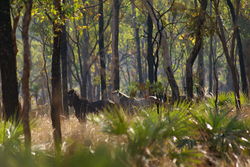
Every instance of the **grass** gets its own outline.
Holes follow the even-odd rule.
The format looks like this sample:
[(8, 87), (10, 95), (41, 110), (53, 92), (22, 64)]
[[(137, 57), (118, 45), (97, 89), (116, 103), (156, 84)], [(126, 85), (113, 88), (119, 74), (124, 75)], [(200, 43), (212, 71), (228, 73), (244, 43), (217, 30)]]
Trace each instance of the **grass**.
[(42, 106), (36, 111), (31, 113), (33, 119), (32, 122), (32, 154), (30, 155), (25, 153), (24, 148), (22, 130), (21, 126), (14, 126), (9, 123), (0, 122), (0, 167), (17, 167), (21, 166), (30, 167), (36, 166), (47, 167), (64, 167), (93, 166), (97, 167), (114, 166), (192, 166), (249, 166), (250, 152), (250, 109), (248, 101), (244, 96), (242, 100), (243, 109), (240, 114), (236, 114), (234, 107), (234, 100), (231, 94), (221, 94), (219, 97), (218, 110), (214, 111), (214, 98), (210, 98), (196, 104), (185, 103), (185, 102), (160, 108), (160, 114), (157, 114), (157, 109), (154, 107), (136, 111), (135, 114), (128, 114), (121, 109), (116, 109), (111, 112), (104, 112), (98, 115), (89, 115), (88, 120), (86, 124), (80, 124), (76, 118), (72, 114), (69, 119), (62, 118), (62, 129), (63, 143), (62, 148), (63, 152), (60, 157), (54, 155), (53, 148), (53, 141), (51, 123), (46, 107)]

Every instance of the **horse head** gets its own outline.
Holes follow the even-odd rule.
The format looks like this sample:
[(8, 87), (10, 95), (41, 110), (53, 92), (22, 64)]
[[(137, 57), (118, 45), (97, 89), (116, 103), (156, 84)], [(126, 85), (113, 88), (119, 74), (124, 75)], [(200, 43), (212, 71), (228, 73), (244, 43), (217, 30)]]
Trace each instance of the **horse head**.
[(67, 92), (68, 104), (69, 106), (73, 106), (75, 100), (79, 99), (79, 97), (75, 90), (73, 89), (72, 89)]

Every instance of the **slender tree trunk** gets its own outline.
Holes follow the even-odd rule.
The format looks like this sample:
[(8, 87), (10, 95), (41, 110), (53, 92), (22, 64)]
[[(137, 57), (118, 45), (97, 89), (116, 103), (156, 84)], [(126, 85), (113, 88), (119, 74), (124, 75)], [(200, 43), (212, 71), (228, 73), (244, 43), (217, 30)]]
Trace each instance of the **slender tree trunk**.
[(18, 92), (17, 74), (16, 67), (16, 59), (13, 48), (12, 33), (10, 14), (10, 0), (1, 0), (0, 3), (0, 16), (1, 20), (0, 25), (0, 65), (1, 69), (2, 89), (3, 102), (4, 112), (4, 116), (6, 120), (12, 119), (14, 120), (18, 120), (19, 118), (19, 113)]
[[(88, 69), (89, 71), (88, 67), (89, 51), (89, 40), (88, 31), (89, 30), (85, 29), (83, 31), (83, 41), (82, 56), (83, 66), (82, 83), (81, 94), (82, 98), (87, 98), (87, 90), (88, 74)], [(84, 15), (83, 20), (83, 24), (86, 25), (87, 25), (87, 17), (88, 16)]]
[(44, 74), (42, 72), (42, 76), (41, 81), (42, 85), (40, 86), (42, 86), (42, 90), (41, 95), (42, 93), (42, 98), (43, 104), (46, 104), (47, 99), (46, 101), (45, 85), (46, 85), (45, 80)]
[[(60, 152), (62, 140), (61, 130), (60, 119), (60, 112), (61, 114), (63, 110), (62, 101), (61, 81), (60, 56), (60, 51), (62, 34), (61, 31), (62, 26), (60, 26), (55, 20), (53, 23), (53, 31), (54, 35), (53, 40), (53, 44), (52, 65), (52, 72), (51, 70), (52, 76), (52, 98), (51, 111), (51, 115), (53, 130), (53, 135), (55, 144), (55, 148), (57, 152)], [(61, 5), (60, 0), (53, 0), (54, 5), (56, 10), (60, 13), (61, 13)]]
[(124, 66), (126, 66), (126, 70), (128, 81), (129, 82), (125, 85), (130, 85), (131, 84), (131, 80), (130, 69), (129, 71), (130, 67), (128, 57), (130, 56), (126, 55), (125, 61), (126, 65)]
[(25, 141), (25, 145), (28, 152), (32, 151), (31, 150), (31, 134), (29, 122), (29, 113), (31, 109), (30, 99), (29, 82), (30, 75), (31, 61), (31, 56), (29, 38), (29, 27), (31, 19), (31, 13), (33, 0), (29, 0), (25, 2), (25, 11), (23, 19), (22, 28), (23, 51), (23, 60), (24, 64), (23, 69), (22, 83), (23, 101), (23, 105), (22, 118), (24, 131)]
[[(64, 114), (67, 118), (69, 116), (68, 99), (67, 100), (68, 84), (68, 55), (67, 40), (66, 23), (64, 23), (64, 25), (62, 27), (62, 31), (61, 48), (61, 54), (62, 72), (62, 84), (63, 102), (63, 106), (64, 112), (60, 114)], [(64, 17), (63, 15), (62, 17)]]
[(250, 90), (250, 56), (247, 55), (250, 55), (250, 39), (245, 39), (243, 40), (242, 41), (243, 47), (244, 57), (245, 63), (245, 67), (247, 75), (248, 85), (248, 90)]
[(100, 91), (101, 93), (100, 89), (100, 85), (96, 85), (96, 91), (97, 89), (96, 94), (96, 95), (94, 99), (96, 100), (94, 101), (100, 100)]
[(166, 72), (169, 83), (172, 91), (172, 95), (173, 101), (178, 100), (179, 98), (179, 89), (176, 81), (174, 75), (172, 68), (171, 58), (169, 54), (169, 50), (168, 46), (167, 35), (166, 31), (164, 29), (161, 18), (155, 12), (153, 7), (152, 0), (145, 0), (145, 2), (144, 4), (148, 11), (153, 22), (157, 28), (160, 34), (160, 42), (162, 50), (163, 58), (163, 63), (164, 71)]
[(141, 41), (141, 51), (142, 65), (143, 71), (142, 69), (143, 73), (142, 71), (143, 75), (143, 81), (146, 81), (148, 77), (147, 75), (148, 73), (147, 66), (148, 66), (147, 62), (147, 58), (145, 50), (145, 40), (146, 42), (145, 38), (142, 38)]
[(69, 47), (69, 41), (67, 41), (67, 49), (68, 47), (67, 52), (68, 57), (67, 62), (68, 62), (67, 65), (67, 76), (69, 85), (68, 85), (70, 90), (71, 89), (73, 88), (72, 76), (71, 69), (72, 71), (71, 67), (72, 69), (72, 55), (70, 51), (68, 50), (70, 50)]
[(204, 48), (201, 48), (201, 49), (198, 56), (198, 65), (197, 69), (198, 79), (198, 93), (199, 97), (203, 97), (205, 92), (204, 93), (205, 81), (205, 76), (204, 61)]
[(151, 18), (149, 14), (147, 17), (147, 30), (148, 28), (147, 33), (147, 54), (148, 70), (148, 78), (151, 84), (155, 83), (154, 82), (154, 63), (155, 59), (154, 61), (153, 50), (153, 41), (152, 43), (153, 35), (153, 23)]
[(138, 81), (141, 85), (143, 82), (142, 70), (141, 55), (141, 50), (140, 43), (139, 28), (136, 22), (136, 12), (135, 8), (134, 3), (131, 3), (132, 13), (132, 26), (134, 30), (134, 35), (136, 44), (137, 56), (136, 55), (137, 59), (137, 67), (138, 77)]
[(233, 81), (232, 80), (232, 76), (229, 66), (227, 66), (226, 69), (227, 70), (226, 75), (226, 85), (224, 91), (229, 92), (235, 91), (234, 90)]
[(100, 67), (101, 81), (101, 92), (102, 100), (106, 99), (107, 98), (106, 81), (106, 71), (105, 58), (104, 41), (104, 19), (103, 4), (103, 0), (99, 0), (99, 12), (100, 16), (99, 17), (99, 47), (100, 63), (101, 69)]
[(210, 46), (209, 61), (209, 91), (208, 89), (209, 93), (213, 93), (213, 59), (214, 55), (213, 50), (213, 36), (211, 36), (210, 39)]
[(46, 81), (46, 86), (48, 94), (49, 100), (50, 106), (52, 101), (51, 98), (52, 100), (51, 94), (49, 82), (49, 78), (47, 68), (47, 64), (45, 52), (46, 48), (45, 48), (46, 46), (44, 40), (42, 44), (42, 48), (43, 52), (42, 50), (43, 64), (43, 68), (44, 74)]
[[(208, 66), (209, 72), (209, 79), (208, 77), (209, 85), (208, 90), (210, 94), (213, 94), (213, 62), (214, 58), (213, 45), (213, 35), (210, 36), (209, 45), (209, 49), (210, 47), (209, 53), (210, 51), (209, 55), (208, 60), (209, 58), (209, 68)], [(210, 1), (210, 6), (209, 8), (211, 18), (213, 13), (212, 10), (212, 1)]]
[(13, 18), (12, 34), (13, 47), (14, 55), (16, 56), (18, 52), (17, 44), (16, 41), (17, 41), (16, 38), (16, 32), (18, 25), (20, 17), (20, 14), (16, 16)]
[[(238, 52), (239, 60), (241, 75), (241, 80), (243, 93), (247, 95), (248, 97), (248, 85), (246, 73), (245, 67), (244, 54), (242, 44), (240, 33), (240, 31), (238, 23), (238, 15), (231, 1), (232, 0), (227, 0), (227, 3), (229, 7), (232, 19), (233, 24), (236, 37), (237, 43)], [(240, 5), (240, 0), (236, 0), (237, 9)]]
[(215, 86), (215, 109), (217, 113), (218, 111), (218, 96), (219, 90), (218, 92), (219, 86), (219, 82), (217, 72), (217, 65), (216, 64), (218, 59), (217, 59), (215, 55), (216, 60), (215, 58), (213, 61), (213, 70), (214, 74)]
[(112, 8), (113, 10), (112, 15), (113, 13), (112, 20), (112, 56), (112, 80), (113, 90), (119, 90), (120, 86), (119, 68), (119, 53), (118, 49), (119, 39), (119, 16), (120, 0), (113, 0)]
[(88, 73), (87, 75), (87, 79), (88, 93), (88, 100), (93, 101), (94, 97), (93, 96), (93, 88), (92, 81), (91, 77), (92, 79), (91, 73)]
[(234, 60), (233, 55), (230, 56), (229, 50), (228, 50), (226, 38), (222, 21), (220, 17), (218, 6), (219, 4), (215, 2), (214, 1), (215, 5), (214, 4), (215, 8), (216, 17), (218, 25), (218, 35), (221, 41), (224, 53), (228, 64), (231, 72), (232, 73), (233, 87), (234, 85), (235, 100), (236, 108), (239, 110), (241, 107), (240, 99), (239, 88), (238, 75), (236, 65), (234, 64)]
[(193, 98), (193, 65), (198, 54), (203, 44), (203, 36), (202, 32), (203, 26), (205, 22), (205, 17), (207, 5), (207, 0), (201, 0), (201, 7), (199, 11), (199, 15), (197, 21), (197, 28), (195, 34), (195, 44), (189, 57), (187, 60), (186, 67), (186, 79), (187, 97), (189, 98)]

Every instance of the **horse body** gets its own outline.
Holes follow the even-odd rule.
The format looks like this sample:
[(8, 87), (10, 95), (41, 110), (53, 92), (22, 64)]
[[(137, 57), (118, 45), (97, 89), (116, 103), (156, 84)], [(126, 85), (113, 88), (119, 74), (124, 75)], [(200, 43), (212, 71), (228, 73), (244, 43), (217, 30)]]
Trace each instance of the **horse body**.
[(99, 101), (91, 102), (90, 104), (92, 107), (98, 110), (102, 110), (108, 107), (112, 107), (116, 104), (112, 101), (110, 100), (97, 100)]
[(89, 101), (85, 99), (81, 99), (73, 89), (67, 93), (68, 99), (68, 104), (69, 106), (73, 106), (75, 111), (75, 114), (78, 120), (81, 121), (83, 120), (84, 122), (86, 119), (86, 115), (89, 113), (97, 113), (105, 108), (113, 105), (115, 103), (113, 103), (109, 100), (101, 100), (94, 102), (89, 102)]
[(121, 107), (130, 111), (134, 109), (133, 108), (137, 107), (139, 108), (143, 108), (152, 106), (154, 104), (160, 104), (161, 102), (160, 100), (153, 96), (150, 96), (146, 98), (134, 98), (130, 97), (127, 95), (117, 90), (117, 91), (112, 92), (113, 98), (113, 99), (116, 103), (121, 105)]

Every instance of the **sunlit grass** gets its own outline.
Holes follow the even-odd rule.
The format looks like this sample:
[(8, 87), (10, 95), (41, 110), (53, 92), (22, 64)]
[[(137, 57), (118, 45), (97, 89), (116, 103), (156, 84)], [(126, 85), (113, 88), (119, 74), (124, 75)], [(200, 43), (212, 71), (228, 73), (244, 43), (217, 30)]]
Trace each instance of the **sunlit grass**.
[(247, 99), (242, 99), (243, 108), (239, 115), (234, 109), (233, 102), (233, 95), (229, 94), (220, 94), (219, 99), (218, 111), (216, 111), (213, 106), (214, 98), (208, 99), (198, 103), (190, 103), (184, 102), (172, 105), (167, 105), (160, 107), (158, 115), (156, 107), (145, 109), (138, 109), (132, 114), (117, 108), (107, 112), (102, 112), (98, 115), (88, 115), (87, 123), (80, 123), (71, 111), (69, 119), (61, 117), (61, 125), (63, 141), (61, 157), (55, 157), (54, 151), (51, 122), (49, 111), (49, 106), (32, 106), (33, 110), (30, 114), (31, 118), (32, 136), (32, 155), (27, 155), (24, 151), (24, 139), (21, 125), (15, 127), (9, 123), (5, 124), (1, 120), (0, 127), (0, 159), (4, 167), (35, 166), (57, 167), (66, 166), (94, 166), (172, 166), (207, 166), (211, 165), (218, 166), (248, 166), (249, 162), (250, 148), (250, 137), (249, 133), (250, 127), (250, 107)]

